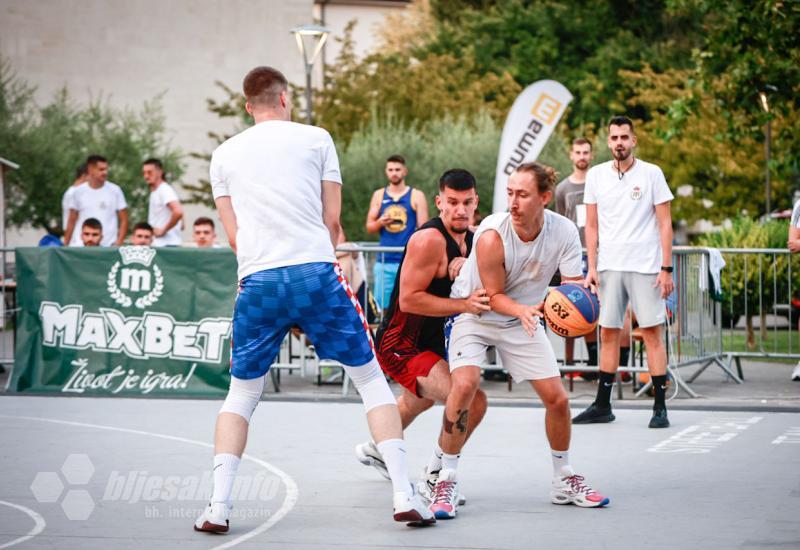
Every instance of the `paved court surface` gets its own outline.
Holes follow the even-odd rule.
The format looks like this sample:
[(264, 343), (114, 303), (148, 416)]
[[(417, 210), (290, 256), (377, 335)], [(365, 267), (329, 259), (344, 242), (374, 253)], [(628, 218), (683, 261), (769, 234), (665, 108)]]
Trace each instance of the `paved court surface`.
[[(263, 401), (255, 413), (249, 446), (230, 535), (213, 536), (192, 532), (191, 523), (209, 495), (212, 428), (219, 402), (2, 396), (0, 400), (0, 453), (5, 477), (0, 485), (0, 548), (162, 548), (263, 547), (301, 549), (338, 548), (563, 548), (800, 548), (800, 415), (793, 413), (753, 412), (672, 411), (672, 429), (647, 430), (648, 411), (619, 409), (617, 421), (611, 425), (574, 427), (573, 466), (612, 500), (607, 509), (591, 510), (549, 504), (550, 459), (543, 431), (543, 409), (528, 406), (491, 408), (462, 459), (461, 488), (469, 500), (456, 519), (425, 529), (412, 529), (391, 521), (390, 484), (354, 459), (351, 448), (368, 434), (360, 404)], [(413, 473), (418, 473), (427, 459), (442, 411), (440, 407), (423, 415), (407, 434)]]

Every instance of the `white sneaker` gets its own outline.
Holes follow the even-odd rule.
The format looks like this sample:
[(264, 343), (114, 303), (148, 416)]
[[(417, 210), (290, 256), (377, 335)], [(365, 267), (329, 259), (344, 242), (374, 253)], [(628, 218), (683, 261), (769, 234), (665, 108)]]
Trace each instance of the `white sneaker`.
[(194, 531), (200, 531), (218, 533), (226, 533), (229, 529), (229, 525), (230, 507), (224, 503), (216, 502), (218, 503), (209, 503), (194, 525)]
[(800, 381), (800, 363), (799, 361), (797, 365), (794, 369), (791, 376), (791, 380), (794, 381)]
[(569, 469), (565, 467), (561, 472), (561, 476), (557, 476), (553, 478), (551, 490), (551, 501), (555, 504), (575, 504), (578, 506), (592, 508), (606, 506), (610, 501), (610, 499), (593, 490), (586, 482), (583, 476), (576, 475)]
[(433, 490), (433, 497), (429, 508), (437, 519), (452, 519), (456, 517), (458, 504), (458, 485), (456, 479), (456, 471), (452, 469), (442, 469), (437, 480)]
[(391, 479), (388, 470), (381, 454), (374, 443), (371, 440), (363, 443), (356, 445), (355, 450), (356, 457), (363, 465), (375, 467), (382, 476), (389, 480)]
[(395, 521), (404, 522), (409, 526), (424, 526), (431, 525), (436, 523), (436, 519), (431, 511), (416, 492), (410, 493), (394, 493), (393, 500), (393, 517)]
[[(428, 467), (426, 466), (420, 479), (417, 483), (417, 491), (421, 497), (430, 502), (433, 500), (433, 491), (440, 472), (439, 470), (431, 472), (428, 472)], [(458, 505), (461, 506), (466, 504), (466, 498), (463, 494), (459, 492), (458, 497)]]

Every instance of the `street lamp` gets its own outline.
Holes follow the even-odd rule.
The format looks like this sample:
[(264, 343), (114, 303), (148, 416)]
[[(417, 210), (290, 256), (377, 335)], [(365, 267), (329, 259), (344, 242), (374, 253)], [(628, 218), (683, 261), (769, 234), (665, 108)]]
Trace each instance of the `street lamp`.
[(312, 70), (314, 63), (321, 51), (331, 30), (321, 26), (308, 24), (296, 27), (290, 31), (295, 37), (299, 49), (303, 57), (305, 70), (306, 82), (305, 92), (306, 98), (306, 117), (308, 125), (313, 123), (312, 112), (312, 97), (311, 80)]
[(767, 92), (774, 91), (778, 89), (771, 85), (766, 85), (764, 91), (759, 91), (759, 96), (760, 104), (767, 116), (765, 131), (765, 160), (766, 164), (765, 171), (765, 182), (766, 210), (767, 218), (769, 218), (771, 211), (771, 185), (770, 172), (771, 144), (771, 118)]

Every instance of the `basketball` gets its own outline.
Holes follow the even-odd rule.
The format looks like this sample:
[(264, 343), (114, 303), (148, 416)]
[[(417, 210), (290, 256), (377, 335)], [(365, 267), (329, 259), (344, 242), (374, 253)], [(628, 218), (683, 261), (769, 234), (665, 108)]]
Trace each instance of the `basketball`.
[(592, 332), (596, 327), (599, 315), (599, 302), (596, 296), (580, 284), (568, 283), (554, 288), (549, 292), (545, 300), (544, 311), (547, 324), (556, 334), (565, 337), (580, 337)]

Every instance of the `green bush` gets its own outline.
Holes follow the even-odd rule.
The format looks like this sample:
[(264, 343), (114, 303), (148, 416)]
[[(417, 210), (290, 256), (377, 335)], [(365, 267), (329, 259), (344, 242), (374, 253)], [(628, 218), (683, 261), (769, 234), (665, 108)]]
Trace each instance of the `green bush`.
[(180, 152), (168, 144), (163, 116), (158, 99), (146, 103), (140, 111), (114, 109), (102, 100), (96, 100), (85, 106), (79, 105), (71, 99), (66, 89), (61, 89), (44, 108), (37, 106), (33, 99), (34, 90), (14, 74), (9, 64), (0, 57), (0, 155), (19, 164), (21, 169), (8, 172), (6, 182), (8, 224), (12, 226), (30, 225), (60, 235), (62, 231), (61, 197), (75, 177), (75, 170), (91, 153), (101, 154), (109, 160), (109, 180), (118, 184), (125, 192), (131, 223), (146, 219), (149, 191), (141, 176), (141, 164), (146, 158), (155, 156), (163, 160), (169, 181), (177, 180), (184, 172)]

